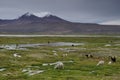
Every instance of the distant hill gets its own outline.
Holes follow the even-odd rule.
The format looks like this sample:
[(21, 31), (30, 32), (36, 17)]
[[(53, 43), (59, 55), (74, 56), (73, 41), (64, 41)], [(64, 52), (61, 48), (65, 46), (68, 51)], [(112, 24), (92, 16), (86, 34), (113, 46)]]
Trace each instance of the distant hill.
[(5, 20), (0, 19), (0, 34), (44, 34), (42, 35), (47, 34), (74, 34), (74, 35), (77, 34), (120, 34), (120, 26), (116, 25), (103, 25), (87, 23), (80, 23), (70, 22), (68, 21), (51, 14), (43, 16), (44, 17), (39, 17), (33, 14), (27, 13), (24, 14), (18, 18), (17, 19)]

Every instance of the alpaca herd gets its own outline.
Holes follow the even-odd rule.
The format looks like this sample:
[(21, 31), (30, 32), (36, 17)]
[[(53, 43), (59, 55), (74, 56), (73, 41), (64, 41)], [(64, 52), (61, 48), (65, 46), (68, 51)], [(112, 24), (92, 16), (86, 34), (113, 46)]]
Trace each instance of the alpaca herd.
[[(64, 65), (63, 62), (59, 61), (60, 62), (57, 62), (53, 65), (55, 65), (54, 68), (55, 69), (64, 69)], [(109, 60), (108, 65), (109, 65), (116, 62), (116, 57), (114, 56), (109, 56)], [(104, 59), (101, 60), (100, 59), (96, 65), (97, 66), (104, 65), (105, 63), (106, 62), (107, 64), (107, 61), (102, 60)], [(91, 54), (86, 54), (85, 57), (88, 58), (93, 58), (93, 55)], [(63, 54), (63, 57), (67, 57), (69, 55), (67, 54)]]
[[(109, 65), (116, 62), (116, 57), (114, 56), (108, 56), (110, 57), (110, 61), (108, 62), (108, 66)], [(97, 66), (102, 65), (106, 62), (104, 60), (100, 60), (97, 65)]]

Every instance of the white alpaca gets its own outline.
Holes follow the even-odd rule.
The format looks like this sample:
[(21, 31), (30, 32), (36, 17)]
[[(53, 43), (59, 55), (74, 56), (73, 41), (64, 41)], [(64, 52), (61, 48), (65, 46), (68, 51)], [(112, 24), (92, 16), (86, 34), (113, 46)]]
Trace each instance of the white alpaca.
[(41, 65), (43, 66), (48, 66), (50, 64), (45, 63), (43, 64)]
[(104, 61), (102, 60), (98, 62), (97, 65), (97, 66), (105, 64), (104, 63)]
[(56, 64), (54, 68), (55, 69), (64, 69), (64, 64), (63, 63), (59, 61), (60, 62), (56, 62)]
[(51, 52), (56, 53), (56, 51), (54, 50)]
[(14, 57), (20, 57), (22, 56), (18, 55), (18, 53), (13, 54)]
[(111, 62), (110, 60), (108, 63), (109, 65), (113, 63)]
[(58, 56), (58, 54), (56, 53), (52, 54), (55, 56)]
[(67, 57), (67, 53), (62, 55), (64, 56), (62, 57)]

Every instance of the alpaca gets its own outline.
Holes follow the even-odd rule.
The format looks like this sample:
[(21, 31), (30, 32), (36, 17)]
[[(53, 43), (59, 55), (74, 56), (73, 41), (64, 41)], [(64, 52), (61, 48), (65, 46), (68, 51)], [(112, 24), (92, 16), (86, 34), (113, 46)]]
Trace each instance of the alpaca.
[(105, 64), (104, 63), (104, 61), (102, 60), (98, 62), (97, 65), (97, 66)]
[(20, 57), (22, 56), (18, 55), (18, 53), (13, 54), (14, 57)]
[(62, 55), (63, 57), (67, 57), (68, 54), (67, 53)]
[(64, 69), (64, 64), (63, 63), (59, 61), (58, 63), (57, 61), (54, 67), (54, 69)]
[(114, 56), (115, 57), (110, 57), (112, 62), (116, 62), (116, 57)]

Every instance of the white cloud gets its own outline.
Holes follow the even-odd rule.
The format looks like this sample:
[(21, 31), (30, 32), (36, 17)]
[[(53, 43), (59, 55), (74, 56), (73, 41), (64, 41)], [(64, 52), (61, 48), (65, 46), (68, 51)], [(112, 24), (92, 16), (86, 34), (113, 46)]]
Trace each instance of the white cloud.
[(120, 20), (115, 20), (111, 21), (108, 21), (100, 23), (102, 25), (120, 25)]

